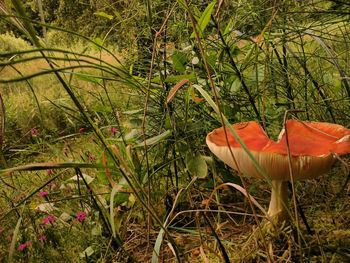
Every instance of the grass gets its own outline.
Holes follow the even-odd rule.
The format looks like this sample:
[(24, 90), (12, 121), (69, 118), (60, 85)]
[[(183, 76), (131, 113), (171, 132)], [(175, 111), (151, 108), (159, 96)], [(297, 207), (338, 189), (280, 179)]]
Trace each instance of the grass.
[[(347, 40), (337, 41), (349, 31), (348, 22), (335, 22), (331, 25), (314, 25), (315, 36), (295, 28), (283, 34), (279, 24), (269, 26), (262, 43), (232, 35), (223, 35), (228, 51), (219, 36), (215, 22), (211, 21), (203, 38), (184, 43), (185, 49), (154, 38), (154, 60), (144, 64), (154, 66), (134, 69), (127, 54), (117, 55), (121, 65), (111, 53), (87, 38), (68, 47), (49, 39), (48, 45), (54, 49), (40, 49), (49, 59), (34, 59), (40, 52), (19, 52), (34, 49), (31, 45), (10, 35), (0, 36), (9, 44), (1, 51), (0, 88), (6, 111), (6, 132), (2, 151), (7, 162), (2, 164), (1, 179), (4, 186), (0, 194), (0, 260), (18, 262), (126, 262), (130, 261), (141, 262), (221, 262), (228, 258), (233, 262), (294, 262), (305, 260), (309, 262), (346, 262), (349, 258), (349, 211), (347, 158), (328, 174), (311, 181), (295, 183), (296, 194), (311, 230), (301, 221), (299, 230), (293, 223), (274, 231), (262, 228), (263, 239), (259, 234), (254, 215), (263, 223), (263, 215), (258, 211), (252, 211), (248, 201), (240, 192), (230, 188), (221, 189), (215, 194), (208, 211), (204, 210), (213, 189), (220, 184), (228, 182), (240, 184), (239, 177), (211, 156), (203, 141), (207, 132), (221, 125), (216, 115), (198, 90), (209, 90), (208, 78), (218, 90), (220, 110), (233, 122), (256, 119), (253, 104), (264, 119), (269, 134), (274, 137), (280, 126), (284, 111), (291, 107), (307, 109), (305, 113), (298, 114), (298, 118), (331, 121), (333, 116), (339, 124), (348, 125), (349, 102), (341, 69), (348, 69)], [(244, 179), (248, 191), (263, 207), (267, 207), (269, 198), (269, 185), (259, 180)], [(38, 72), (38, 77), (4, 83), (4, 80), (16, 79)], [(55, 73), (44, 74), (52, 65), (60, 69), (60, 81)], [(186, 76), (192, 79), (180, 87), (176, 85)], [(203, 55), (198, 51), (199, 41), (203, 42)], [(87, 216), (79, 222), (77, 215), (83, 212)], [(204, 57), (208, 58), (209, 68), (204, 68)], [(9, 51), (16, 55), (9, 63)], [(168, 53), (159, 49), (172, 46)], [(176, 94), (168, 102), (169, 95), (176, 90)], [(76, 98), (82, 109), (71, 99)], [(193, 27), (188, 26), (187, 31), (192, 33)], [(216, 97), (210, 90), (208, 96)], [(59, 36), (59, 30), (52, 28)]]

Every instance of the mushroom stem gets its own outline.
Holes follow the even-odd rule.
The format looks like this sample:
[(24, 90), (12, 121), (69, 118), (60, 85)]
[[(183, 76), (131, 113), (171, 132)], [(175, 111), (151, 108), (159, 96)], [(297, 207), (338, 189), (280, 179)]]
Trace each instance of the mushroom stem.
[(288, 202), (288, 185), (287, 181), (276, 180), (272, 180), (271, 182), (272, 186), (271, 198), (268, 211), (268, 215), (272, 220), (273, 223), (277, 223), (277, 224), (282, 222), (288, 218), (288, 208), (287, 210)]

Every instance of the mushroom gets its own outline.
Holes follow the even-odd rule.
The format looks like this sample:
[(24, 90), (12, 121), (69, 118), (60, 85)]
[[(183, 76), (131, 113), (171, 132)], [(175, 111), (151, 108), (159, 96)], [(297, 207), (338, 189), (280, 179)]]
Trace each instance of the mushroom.
[(288, 216), (288, 194), (287, 183), (290, 179), (288, 150), (286, 136), (288, 133), (288, 140), (293, 180), (298, 180), (311, 179), (329, 171), (336, 160), (335, 154), (340, 155), (350, 153), (350, 130), (340, 125), (322, 122), (310, 122), (295, 120), (288, 120), (286, 124), (287, 133), (284, 128), (280, 134), (277, 142), (269, 139), (265, 132), (258, 123), (252, 121), (234, 124), (232, 126), (235, 131), (249, 150), (251, 154), (259, 165), (261, 169), (257, 169), (252, 160), (247, 153), (226, 127), (226, 133), (223, 127), (214, 130), (207, 135), (206, 142), (210, 150), (220, 159), (232, 168), (243, 175), (258, 178), (264, 178), (267, 176), (271, 183), (272, 189), (271, 194), (271, 198), (268, 211), (268, 216), (275, 224), (284, 221)]

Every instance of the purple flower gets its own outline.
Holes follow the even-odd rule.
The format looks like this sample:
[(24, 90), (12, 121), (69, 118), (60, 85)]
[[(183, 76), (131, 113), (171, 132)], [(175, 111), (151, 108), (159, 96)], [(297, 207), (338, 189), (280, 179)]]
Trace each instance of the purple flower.
[(39, 130), (35, 128), (32, 128), (31, 131), (31, 136), (33, 137), (37, 137), (39, 134)]
[(39, 195), (42, 197), (46, 197), (48, 194), (48, 192), (46, 191), (43, 191), (39, 192)]
[(112, 136), (115, 136), (118, 130), (116, 127), (112, 127), (110, 131)]
[(42, 220), (45, 225), (46, 225), (55, 221), (55, 216), (51, 215), (47, 215), (49, 216), (43, 218)]
[(27, 243), (21, 244), (19, 245), (18, 250), (22, 251), (27, 248), (27, 247), (32, 245), (32, 242), (30, 241), (25, 242)]
[(26, 242), (25, 244), (20, 244), (18, 248), (18, 250), (23, 251), (27, 246)]
[(84, 211), (80, 211), (76, 214), (76, 218), (79, 222), (83, 222), (86, 218), (87, 217), (86, 213), (82, 212)]

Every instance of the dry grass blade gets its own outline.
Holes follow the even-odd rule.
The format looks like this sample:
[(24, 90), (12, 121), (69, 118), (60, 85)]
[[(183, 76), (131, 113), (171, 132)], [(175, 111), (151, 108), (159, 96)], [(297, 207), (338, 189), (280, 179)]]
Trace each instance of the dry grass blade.
[(244, 188), (236, 184), (232, 183), (223, 183), (215, 188), (212, 192), (207, 201), (205, 209), (207, 210), (212, 199), (216, 191), (227, 186), (230, 186), (236, 189), (242, 193), (245, 197), (250, 199), (254, 205), (260, 209), (263, 213), (265, 215), (267, 215), (267, 213), (265, 209), (249, 194), (247, 192)]
[(200, 252), (202, 259), (204, 263), (210, 263), (210, 262), (205, 253), (202, 244), (200, 247)]
[(0, 95), (0, 149), (2, 149), (3, 145), (4, 136), (5, 132), (5, 107), (1, 94)]
[(166, 104), (168, 104), (172, 101), (176, 94), (179, 89), (187, 83), (190, 81), (188, 79), (184, 79), (180, 81), (169, 91), (166, 101)]

